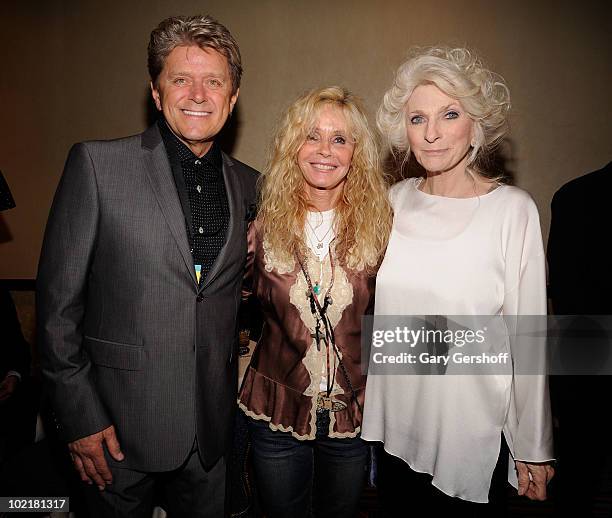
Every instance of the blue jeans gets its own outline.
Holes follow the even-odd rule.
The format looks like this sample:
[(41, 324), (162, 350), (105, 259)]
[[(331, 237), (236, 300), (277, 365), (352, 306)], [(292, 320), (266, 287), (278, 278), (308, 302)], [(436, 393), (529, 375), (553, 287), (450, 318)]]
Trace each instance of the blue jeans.
[(368, 460), (368, 447), (360, 437), (339, 439), (326, 437), (329, 424), (328, 411), (317, 414), (317, 439), (300, 441), (287, 432), (272, 431), (267, 422), (250, 419), (248, 424), (252, 447), (252, 456), (257, 484), (264, 508), (269, 518), (310, 518), (313, 514), (317, 518), (353, 518), (357, 515), (360, 498), (366, 477)]

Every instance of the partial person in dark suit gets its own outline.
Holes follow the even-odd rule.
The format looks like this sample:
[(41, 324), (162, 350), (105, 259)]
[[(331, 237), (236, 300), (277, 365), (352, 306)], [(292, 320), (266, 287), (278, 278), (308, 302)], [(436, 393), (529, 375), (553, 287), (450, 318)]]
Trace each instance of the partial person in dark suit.
[(29, 381), (31, 356), (30, 358), (29, 345), (23, 336), (17, 315), (14, 303), (8, 290), (1, 288), (0, 293), (0, 356), (0, 423), (0, 464), (7, 458), (10, 452), (14, 452), (34, 441), (35, 408), (30, 408), (30, 399), (24, 396), (23, 385)]
[(9, 187), (1, 171), (0, 172), (0, 211), (8, 210), (15, 207), (15, 202)]
[[(23, 389), (23, 385), (29, 382), (31, 357), (29, 347), (23, 335), (15, 306), (9, 291), (0, 287), (0, 424), (0, 465), (11, 452), (15, 452), (34, 440), (36, 410), (27, 396), (28, 391)], [(0, 171), (0, 212), (15, 207), (15, 203), (6, 180)]]
[[(612, 276), (610, 265), (612, 260), (606, 246), (601, 242), (609, 239), (610, 219), (609, 198), (612, 186), (612, 162), (599, 170), (568, 182), (555, 193), (551, 204), (552, 218), (548, 245), (549, 291), (555, 315), (612, 315)], [(603, 479), (607, 459), (612, 451), (609, 445), (611, 418), (606, 403), (612, 392), (612, 378), (608, 375), (574, 375), (551, 377), (551, 390), (553, 410), (559, 422), (558, 444), (559, 469), (557, 499), (559, 515), (575, 517), (591, 516), (595, 497)], [(601, 334), (601, 327), (595, 319), (582, 318), (571, 320), (573, 340), (562, 352), (566, 360), (571, 361), (573, 371), (583, 365), (585, 373), (594, 371), (602, 358), (596, 359), (610, 351), (610, 337)], [(575, 334), (584, 332), (585, 326), (590, 328), (589, 336), (582, 340)], [(593, 339), (595, 328), (600, 328), (598, 341)]]
[(147, 57), (153, 98), (161, 116), (157, 123), (139, 135), (115, 140), (79, 143), (71, 149), (49, 218), (39, 266), (37, 305), (41, 362), (61, 436), (65, 439), (82, 480), (92, 485), (87, 493), (91, 516), (151, 516), (154, 496), (161, 496), (170, 515), (219, 517), (224, 515), (225, 459), (230, 444), (237, 386), (237, 312), (246, 253), (247, 220), (255, 200), (256, 171), (223, 153), (215, 140), (237, 102), (242, 69), (238, 45), (225, 27), (208, 16), (166, 18), (151, 34)]

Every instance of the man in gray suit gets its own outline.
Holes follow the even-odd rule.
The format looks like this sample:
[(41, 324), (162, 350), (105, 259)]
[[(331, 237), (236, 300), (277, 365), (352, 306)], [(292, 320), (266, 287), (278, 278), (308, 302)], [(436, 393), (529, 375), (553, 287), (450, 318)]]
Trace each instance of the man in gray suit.
[(228, 30), (209, 16), (167, 18), (151, 33), (148, 61), (153, 99), (161, 115), (157, 123), (139, 135), (115, 140), (79, 143), (71, 149), (50, 213), (39, 266), (37, 304), (41, 363), (60, 434), (67, 442), (75, 467), (88, 487), (88, 506), (92, 516), (151, 516), (155, 492), (172, 516), (222, 517), (224, 513), (225, 460), (231, 436), (237, 380), (237, 313), (246, 253), (246, 230), (255, 202), (256, 171), (221, 152), (214, 139), (228, 119), (237, 100), (242, 69), (238, 46)]

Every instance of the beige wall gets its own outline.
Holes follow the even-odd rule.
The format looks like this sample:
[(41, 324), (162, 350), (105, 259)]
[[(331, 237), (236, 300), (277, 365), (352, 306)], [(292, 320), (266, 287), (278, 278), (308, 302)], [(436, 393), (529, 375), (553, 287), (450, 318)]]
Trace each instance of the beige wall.
[(513, 96), (511, 155), (507, 163), (518, 185), (528, 190), (539, 205), (545, 237), (548, 230), (550, 197), (567, 180), (600, 167), (612, 159), (611, 96), (610, 2), (600, 1), (470, 1), (358, 0), (339, 2), (312, 0), (212, 0), (136, 1), (34, 0), (27, 2), (4, 2), (2, 8), (0, 95), (0, 167), (10, 184), (19, 207), (0, 215), (0, 278), (34, 278), (45, 220), (70, 144), (85, 139), (116, 137), (141, 131), (147, 124), (146, 46), (149, 32), (157, 22), (168, 15), (209, 12), (229, 27), (241, 45), (245, 70), (238, 110), (238, 129), (233, 153), (241, 160), (261, 169), (273, 127), (283, 108), (308, 87), (332, 83), (345, 85), (364, 98), (372, 115), (410, 45), (439, 43), (468, 45), (479, 50), (491, 67), (507, 79)]

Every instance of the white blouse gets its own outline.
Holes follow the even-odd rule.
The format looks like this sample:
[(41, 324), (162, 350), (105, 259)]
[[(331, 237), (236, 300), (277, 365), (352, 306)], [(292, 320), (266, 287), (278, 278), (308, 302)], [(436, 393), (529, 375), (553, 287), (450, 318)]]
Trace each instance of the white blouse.
[[(399, 183), (390, 190), (390, 197), (395, 215), (389, 245), (377, 277), (375, 315), (546, 315), (546, 303), (544, 253), (537, 207), (529, 195), (516, 187), (501, 185), (489, 193), (474, 198), (451, 198), (427, 194), (417, 189), (420, 179), (412, 178)], [(385, 450), (407, 462), (414, 471), (432, 474), (432, 485), (449, 495), (476, 502), (487, 502), (491, 478), (498, 458), (502, 430), (514, 459), (535, 462), (552, 460), (552, 433), (547, 381), (545, 376), (501, 375), (455, 375), (433, 376), (398, 375), (370, 375), (367, 382), (362, 437), (367, 440), (384, 442)], [(516, 487), (516, 475), (512, 461), (508, 478)]]

